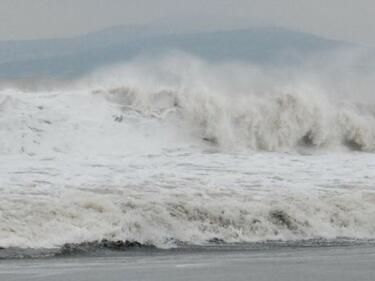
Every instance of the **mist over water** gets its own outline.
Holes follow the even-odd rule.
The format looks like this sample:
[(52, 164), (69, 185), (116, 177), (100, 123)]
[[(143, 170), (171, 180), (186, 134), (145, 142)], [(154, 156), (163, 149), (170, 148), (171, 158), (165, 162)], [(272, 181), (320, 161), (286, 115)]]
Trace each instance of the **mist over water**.
[(137, 241), (164, 247), (175, 246), (180, 243), (201, 244), (213, 239), (229, 242), (249, 242), (271, 240), (334, 239), (345, 237), (351, 239), (375, 239), (374, 201), (375, 135), (374, 76), (370, 70), (352, 68), (354, 55), (338, 55), (323, 64), (306, 62), (306, 66), (273, 68), (235, 62), (209, 63), (184, 53), (175, 53), (167, 56), (138, 58), (128, 63), (99, 70), (83, 78), (56, 86), (38, 85), (34, 88), (4, 87), (0, 93), (0, 247), (58, 247), (66, 243), (107, 240)]

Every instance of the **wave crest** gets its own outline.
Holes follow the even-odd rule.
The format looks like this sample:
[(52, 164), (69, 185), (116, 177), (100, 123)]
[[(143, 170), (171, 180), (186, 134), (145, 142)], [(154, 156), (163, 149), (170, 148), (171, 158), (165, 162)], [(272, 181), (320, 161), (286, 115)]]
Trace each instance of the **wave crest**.
[(123, 87), (110, 90), (106, 92), (108, 99), (120, 105), (123, 111), (134, 110), (148, 116), (157, 117), (164, 120), (171, 119), (205, 141), (227, 148), (241, 147), (256, 150), (279, 151), (308, 147), (330, 148), (340, 146), (355, 150), (371, 152), (375, 151), (375, 116), (372, 105), (365, 106), (353, 103), (332, 103), (324, 95), (298, 93), (294, 94), (290, 93), (264, 96), (252, 95), (231, 96), (217, 93), (172, 90), (170, 89), (150, 92)]

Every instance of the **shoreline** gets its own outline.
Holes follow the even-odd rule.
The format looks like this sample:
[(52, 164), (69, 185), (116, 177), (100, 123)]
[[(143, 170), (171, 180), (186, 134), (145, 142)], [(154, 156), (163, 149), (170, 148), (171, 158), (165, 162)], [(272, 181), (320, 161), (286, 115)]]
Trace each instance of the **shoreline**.
[(373, 247), (375, 250), (375, 240), (371, 239), (362, 239), (339, 238), (335, 239), (311, 239), (292, 241), (283, 241), (279, 240), (254, 242), (250, 243), (227, 243), (218, 239), (213, 239), (204, 244), (186, 244), (178, 240), (168, 248), (161, 248), (151, 244), (143, 244), (136, 241), (113, 241), (107, 240), (78, 243), (70, 243), (62, 245), (61, 247), (36, 249), (32, 248), (20, 248), (14, 247), (6, 248), (0, 247), (0, 261), (15, 260), (40, 260), (66, 258), (84, 258), (91, 257), (95, 258), (106, 257), (118, 257), (138, 254), (142, 255), (155, 254), (179, 254), (199, 252), (215, 252), (222, 253), (224, 252), (261, 251), (291, 249), (316, 249), (342, 247)]
[(265, 250), (228, 249), (220, 251), (209, 249), (194, 250), (138, 251), (127, 251), (126, 255), (93, 257), (66, 257), (50, 259), (7, 260), (0, 262), (0, 280), (16, 281), (35, 280), (42, 281), (53, 280), (57, 281), (70, 280), (90, 280), (95, 281), (104, 280), (108, 281), (127, 280), (157, 281), (176, 280), (234, 280), (238, 281), (247, 280), (277, 280), (281, 281), (294, 280), (316, 280), (347, 281), (351, 280), (372, 281), (375, 275), (375, 269), (373, 265), (375, 261), (375, 246), (355, 245), (351, 246), (311, 247), (296, 247), (272, 248)]

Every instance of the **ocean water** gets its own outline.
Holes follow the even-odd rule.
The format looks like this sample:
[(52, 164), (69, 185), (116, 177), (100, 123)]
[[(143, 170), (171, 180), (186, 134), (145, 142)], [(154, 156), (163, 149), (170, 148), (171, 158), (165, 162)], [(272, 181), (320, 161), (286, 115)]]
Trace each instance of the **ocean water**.
[(84, 78), (57, 86), (27, 88), (14, 86), (2, 87), (0, 95), (0, 252), (14, 254), (11, 249), (58, 249), (64, 245), (100, 241), (134, 241), (159, 248), (172, 248), (190, 245), (207, 245), (214, 243), (260, 243), (279, 241), (297, 244), (301, 241), (372, 241), (375, 237), (375, 107), (370, 96), (356, 92), (352, 95), (310, 75), (275, 73), (271, 75), (254, 67), (228, 64), (208, 65), (196, 60), (186, 59), (147, 63), (143, 62), (100, 71)]
[(60, 281), (90, 280), (95, 281), (140, 280), (224, 280), (252, 280), (256, 281), (277, 280), (283, 281), (296, 280), (316, 280), (349, 281), (353, 280), (370, 281), (374, 280), (375, 272), (373, 265), (375, 260), (374, 247), (350, 247), (290, 248), (273, 248), (258, 250), (252, 250), (245, 247), (210, 248), (160, 251), (142, 252), (130, 252), (117, 256), (48, 259), (8, 260), (0, 263), (0, 279), (10, 281), (29, 281), (33, 280), (44, 281), (55, 280)]

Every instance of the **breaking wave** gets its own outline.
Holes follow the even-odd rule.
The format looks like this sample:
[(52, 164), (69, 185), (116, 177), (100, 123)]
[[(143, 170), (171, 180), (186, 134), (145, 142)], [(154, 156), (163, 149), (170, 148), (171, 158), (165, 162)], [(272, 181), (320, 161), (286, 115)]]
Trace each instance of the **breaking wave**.
[[(26, 90), (7, 88), (0, 91), (0, 247), (49, 248), (71, 243), (81, 243), (89, 241), (136, 241), (142, 244), (168, 248), (182, 243), (201, 244), (210, 241), (237, 242), (253, 242), (270, 240), (335, 239), (341, 237), (357, 239), (375, 239), (373, 177), (365, 172), (373, 169), (373, 156), (350, 151), (375, 152), (375, 108), (370, 99), (343, 95), (314, 78), (304, 79), (297, 73), (270, 73), (249, 66), (209, 65), (191, 58), (149, 63), (140, 62), (101, 72), (71, 84), (53, 89)], [(333, 176), (333, 171), (340, 171), (347, 160), (337, 160), (331, 153), (355, 154), (358, 177), (348, 175), (354, 166), (347, 167)], [(319, 158), (321, 153), (334, 164), (326, 169), (318, 160), (314, 167), (307, 157), (297, 153), (307, 150)], [(258, 159), (250, 156), (263, 151), (296, 153), (294, 157), (271, 153)], [(283, 168), (285, 173), (276, 175)], [(317, 179), (325, 173), (322, 181)]]
[(190, 57), (173, 57), (155, 61), (139, 62), (110, 71), (114, 75), (108, 80), (108, 73), (92, 77), (101, 81), (95, 84), (100, 88), (96, 93), (100, 92), (106, 95), (109, 100), (119, 105), (123, 111), (134, 110), (143, 115), (156, 117), (165, 120), (171, 119), (197, 137), (223, 148), (248, 148), (254, 150), (279, 151), (292, 150), (301, 146), (328, 148), (342, 146), (357, 150), (371, 152), (375, 150), (375, 101), (372, 94), (373, 78), (372, 74), (361, 74), (361, 78), (340, 74), (340, 70), (331, 69), (327, 72), (323, 69), (305, 73), (303, 69), (293, 70), (288, 69), (276, 70), (262, 69), (252, 66), (229, 64), (211, 65)]
[[(95, 74), (66, 88), (47, 92), (26, 94), (12, 89), (4, 90), (0, 95), (0, 112), (4, 124), (2, 128), (9, 131), (25, 131), (25, 126), (42, 137), (34, 142), (43, 143), (43, 132), (48, 131), (47, 127), (55, 127), (63, 120), (82, 128), (83, 123), (104, 122), (104, 114), (111, 113), (111, 118), (104, 126), (112, 126), (113, 121), (122, 122), (124, 131), (141, 120), (150, 120), (154, 129), (158, 126), (172, 125), (169, 130), (178, 130), (176, 136), (183, 132), (199, 141), (205, 142), (224, 150), (239, 150), (243, 149), (273, 151), (289, 151), (304, 148), (321, 148), (327, 150), (343, 147), (358, 151), (373, 152), (375, 148), (375, 104), (368, 91), (363, 94), (354, 91), (355, 87), (353, 80), (352, 89), (336, 87), (337, 82), (326, 85), (316, 77), (306, 77), (292, 72), (287, 74), (274, 73), (247, 66), (229, 65), (209, 65), (191, 58), (187, 59), (169, 59), (153, 63), (136, 63)], [(61, 118), (51, 126), (50, 121), (60, 115)], [(99, 129), (91, 124), (85, 124), (91, 126), (90, 133)], [(43, 120), (38, 123), (35, 116), (43, 116)], [(156, 133), (153, 137), (155, 141), (160, 136)], [(13, 150), (3, 145), (0, 149)], [(65, 128), (71, 132), (75, 128)], [(83, 134), (80, 142), (85, 141)], [(11, 146), (15, 147), (12, 140)]]
[(18, 247), (49, 248), (68, 243), (80, 243), (86, 241), (99, 241), (105, 239), (113, 241), (136, 241), (143, 244), (161, 247), (172, 247), (181, 244), (202, 244), (215, 240), (231, 243), (238, 242), (255, 242), (271, 240), (294, 241), (306, 239), (334, 239), (345, 237), (355, 239), (373, 239), (375, 235), (375, 223), (373, 219), (375, 198), (373, 194), (339, 195), (334, 196), (322, 195), (273, 194), (263, 198), (257, 198), (249, 192), (237, 192), (233, 190), (212, 192), (204, 190), (200, 193), (159, 191), (158, 195), (139, 192), (129, 188), (109, 195), (75, 192), (54, 198), (41, 196), (25, 196), (16, 200), (9, 195), (2, 199), (1, 237), (1, 247)]
[(123, 111), (134, 110), (142, 114), (159, 118), (163, 120), (174, 117), (183, 126), (188, 127), (194, 135), (217, 146), (227, 148), (240, 147), (254, 150), (281, 151), (297, 148), (302, 146), (326, 148), (341, 146), (345, 146), (351, 149), (371, 152), (375, 150), (375, 109), (373, 105), (355, 104), (348, 103), (336, 104), (330, 103), (327, 98), (318, 94), (294, 93), (286, 93), (264, 97), (252, 95), (234, 97), (212, 93), (181, 91), (168, 89), (154, 92), (150, 92), (128, 88), (118, 88), (107, 91), (109, 99), (119, 104)]

